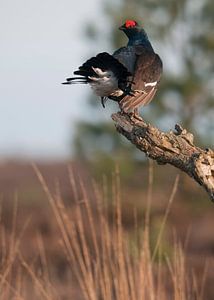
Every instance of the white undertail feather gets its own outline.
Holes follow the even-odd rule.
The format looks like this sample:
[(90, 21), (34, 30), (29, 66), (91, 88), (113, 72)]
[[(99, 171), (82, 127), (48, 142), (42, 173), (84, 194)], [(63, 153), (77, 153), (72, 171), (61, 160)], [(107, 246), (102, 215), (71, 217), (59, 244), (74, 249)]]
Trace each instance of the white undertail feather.
[(93, 76), (89, 76), (89, 79), (93, 80), (89, 83), (95, 94), (101, 97), (103, 97), (111, 95), (117, 96), (122, 95), (123, 91), (118, 88), (118, 80), (112, 71), (108, 70), (107, 71), (103, 71), (99, 68), (95, 68), (93, 66), (92, 68), (94, 71), (98, 76), (98, 77)]
[(150, 86), (156, 86), (157, 85), (157, 81), (154, 82), (146, 83), (145, 82), (145, 87)]

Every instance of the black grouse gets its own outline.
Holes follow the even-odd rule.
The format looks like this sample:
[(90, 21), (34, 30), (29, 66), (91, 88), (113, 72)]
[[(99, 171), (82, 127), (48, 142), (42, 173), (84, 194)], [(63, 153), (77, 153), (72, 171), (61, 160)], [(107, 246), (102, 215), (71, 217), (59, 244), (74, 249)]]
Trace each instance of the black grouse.
[(148, 104), (153, 98), (157, 90), (158, 85), (162, 72), (162, 62), (159, 56), (154, 51), (144, 29), (134, 20), (127, 20), (119, 29), (123, 31), (128, 36), (128, 45), (117, 50), (111, 55), (105, 52), (99, 54), (95, 57), (93, 57), (86, 61), (74, 74), (79, 76), (68, 78), (66, 80), (63, 84), (72, 84), (76, 83), (89, 84), (97, 95), (101, 97), (101, 101), (103, 105), (108, 98), (118, 102), (122, 111), (126, 113), (133, 112), (137, 116), (139, 107)]

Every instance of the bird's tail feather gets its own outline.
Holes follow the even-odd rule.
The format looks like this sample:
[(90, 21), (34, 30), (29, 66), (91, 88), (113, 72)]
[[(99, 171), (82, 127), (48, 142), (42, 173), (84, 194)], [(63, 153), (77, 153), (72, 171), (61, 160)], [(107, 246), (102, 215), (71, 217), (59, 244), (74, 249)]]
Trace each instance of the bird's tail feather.
[(148, 92), (142, 91), (137, 95), (137, 94), (133, 96), (127, 96), (123, 98), (120, 102), (120, 106), (124, 112), (129, 112), (127, 111), (133, 110), (139, 107), (140, 106), (144, 106), (148, 104), (153, 98), (157, 90), (157, 88), (156, 87), (152, 87)]
[(129, 83), (128, 78), (131, 74), (123, 64), (122, 64), (115, 58), (111, 55), (106, 52), (101, 52), (103, 53), (99, 53), (96, 57), (93, 57), (89, 59), (84, 63), (80, 66), (78, 70), (74, 71), (74, 75), (81, 75), (65, 79), (67, 81), (62, 83), (65, 84), (72, 84), (79, 83), (86, 84), (91, 82), (93, 77), (99, 77), (95, 69), (97, 68), (101, 70), (102, 71), (111, 70), (118, 79), (120, 83), (121, 82), (127, 84)]
[(65, 82), (62, 82), (62, 84), (87, 84), (88, 82), (87, 78), (85, 77), (70, 77), (72, 78), (67, 78)]

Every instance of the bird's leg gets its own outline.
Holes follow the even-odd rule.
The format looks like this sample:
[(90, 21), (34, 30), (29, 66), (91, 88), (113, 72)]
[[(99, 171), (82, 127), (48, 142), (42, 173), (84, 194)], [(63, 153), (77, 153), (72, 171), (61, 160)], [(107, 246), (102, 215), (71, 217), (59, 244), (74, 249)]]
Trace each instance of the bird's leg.
[(131, 83), (127, 85), (126, 86), (122, 84), (119, 85), (119, 87), (124, 93), (123, 98), (125, 94), (125, 96), (126, 96), (130, 95), (128, 96), (133, 96), (134, 90), (131, 89), (132, 83)]
[(126, 87), (125, 92), (125, 94), (128, 95), (133, 96), (134, 91), (131, 89), (132, 84), (131, 83)]

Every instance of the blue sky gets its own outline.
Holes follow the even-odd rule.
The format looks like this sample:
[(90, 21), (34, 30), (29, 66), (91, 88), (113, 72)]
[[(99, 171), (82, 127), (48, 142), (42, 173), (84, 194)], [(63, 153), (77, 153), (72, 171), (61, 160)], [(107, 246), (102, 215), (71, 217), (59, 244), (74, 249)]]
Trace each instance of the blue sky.
[[(84, 107), (87, 100), (87, 96), (90, 92), (89, 87), (71, 86), (64, 86), (60, 84), (66, 77), (72, 75), (72, 71), (82, 63), (85, 58), (93, 53), (89, 42), (83, 35), (86, 22), (94, 19), (98, 22), (102, 22), (102, 0), (83, 1), (65, 0), (58, 1), (54, 0), (35, 0), (1, 1), (0, 17), (1, 21), (0, 32), (1, 45), (0, 50), (1, 63), (0, 82), (0, 158), (14, 157), (29, 158), (65, 158), (70, 155), (71, 147), (71, 136), (75, 121), (86, 116), (88, 112)], [(103, 49), (95, 49), (99, 51)]]

